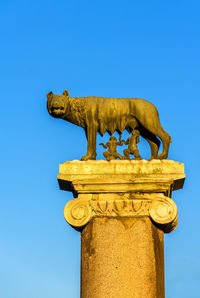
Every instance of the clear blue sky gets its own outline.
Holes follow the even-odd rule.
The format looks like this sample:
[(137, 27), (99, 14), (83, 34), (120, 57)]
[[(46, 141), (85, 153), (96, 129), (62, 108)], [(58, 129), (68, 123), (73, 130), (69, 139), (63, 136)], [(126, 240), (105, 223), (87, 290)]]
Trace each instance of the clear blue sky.
[[(156, 0), (125, 1), (111, 0), (92, 1), (30, 0), (0, 0), (0, 22), (1, 118), (1, 144), (0, 149), (1, 167), (0, 250), (0, 298), (79, 298), (80, 252), (80, 234), (72, 229), (64, 220), (63, 209), (67, 201), (72, 199), (72, 194), (59, 190), (56, 177), (58, 173), (58, 165), (68, 160), (79, 159), (86, 151), (85, 135), (82, 129), (71, 124), (50, 117), (46, 109), (46, 94), (50, 91), (60, 94), (65, 88), (74, 96), (142, 97), (154, 103), (158, 109), (163, 127), (171, 134), (173, 141), (170, 150), (169, 159), (184, 162), (187, 176), (184, 189), (173, 193), (179, 212), (179, 226), (175, 232), (165, 236), (166, 286), (166, 298), (200, 298), (200, 254), (199, 221), (200, 200), (199, 196), (200, 142), (199, 138), (200, 82), (200, 23), (199, 18), (200, 4), (198, 0), (170, 0), (166, 1)], [(149, 148), (142, 142), (144, 157)], [(98, 150), (98, 159), (102, 159), (102, 151)], [(97, 139), (106, 142), (107, 136)]]

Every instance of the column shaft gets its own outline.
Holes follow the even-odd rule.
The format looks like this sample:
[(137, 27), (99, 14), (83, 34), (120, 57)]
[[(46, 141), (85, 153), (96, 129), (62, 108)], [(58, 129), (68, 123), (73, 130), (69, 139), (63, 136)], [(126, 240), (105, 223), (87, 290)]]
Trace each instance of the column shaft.
[(86, 225), (81, 234), (81, 298), (164, 298), (164, 247), (163, 232), (155, 227), (149, 218), (145, 217), (125, 218), (94, 218)]

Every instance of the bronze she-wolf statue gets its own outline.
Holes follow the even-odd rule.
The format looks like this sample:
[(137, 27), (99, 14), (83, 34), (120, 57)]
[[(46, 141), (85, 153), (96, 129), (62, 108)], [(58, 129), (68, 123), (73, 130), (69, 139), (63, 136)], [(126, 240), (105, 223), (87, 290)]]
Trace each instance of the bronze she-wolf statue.
[[(90, 96), (92, 97), (69, 97), (69, 93), (66, 89), (62, 95), (54, 95), (52, 91), (47, 94), (48, 99), (47, 104), (48, 111), (50, 115), (56, 118), (60, 118), (84, 128), (88, 142), (87, 154), (81, 158), (84, 160), (96, 160), (96, 136), (98, 131), (103, 136), (106, 131), (111, 135), (116, 131), (120, 134), (126, 129), (130, 134), (135, 128), (139, 131), (141, 136), (147, 140), (151, 148), (151, 159), (165, 159), (168, 157), (169, 145), (171, 141), (171, 137), (161, 126), (157, 109), (153, 104), (143, 99), (135, 98), (107, 98)], [(159, 145), (160, 147), (160, 142), (159, 137), (162, 141), (163, 145), (163, 152), (158, 155)]]

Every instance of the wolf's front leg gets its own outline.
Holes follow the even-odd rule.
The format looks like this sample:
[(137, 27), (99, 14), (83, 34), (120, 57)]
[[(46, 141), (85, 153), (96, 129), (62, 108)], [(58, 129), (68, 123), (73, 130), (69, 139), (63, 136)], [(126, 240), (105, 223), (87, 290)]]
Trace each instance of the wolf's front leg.
[(95, 160), (96, 158), (96, 140), (97, 130), (97, 126), (93, 124), (91, 124), (87, 126), (86, 131), (86, 135), (88, 143), (87, 150), (87, 154), (80, 159), (84, 161), (89, 160)]

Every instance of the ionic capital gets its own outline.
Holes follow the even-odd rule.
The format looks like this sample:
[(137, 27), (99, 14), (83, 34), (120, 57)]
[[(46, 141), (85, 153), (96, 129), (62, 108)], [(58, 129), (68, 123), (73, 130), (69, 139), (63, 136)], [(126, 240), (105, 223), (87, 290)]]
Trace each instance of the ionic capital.
[(162, 230), (166, 233), (173, 231), (176, 227), (178, 222), (177, 217), (177, 209), (176, 205), (173, 200), (163, 194), (154, 193), (150, 194), (132, 194), (134, 193), (118, 194), (109, 193), (105, 194), (81, 194), (78, 198), (71, 201), (67, 203), (64, 209), (64, 215), (67, 222), (76, 229), (80, 229), (88, 223), (92, 218), (97, 217), (122, 217), (141, 217), (148, 216), (156, 226)]

